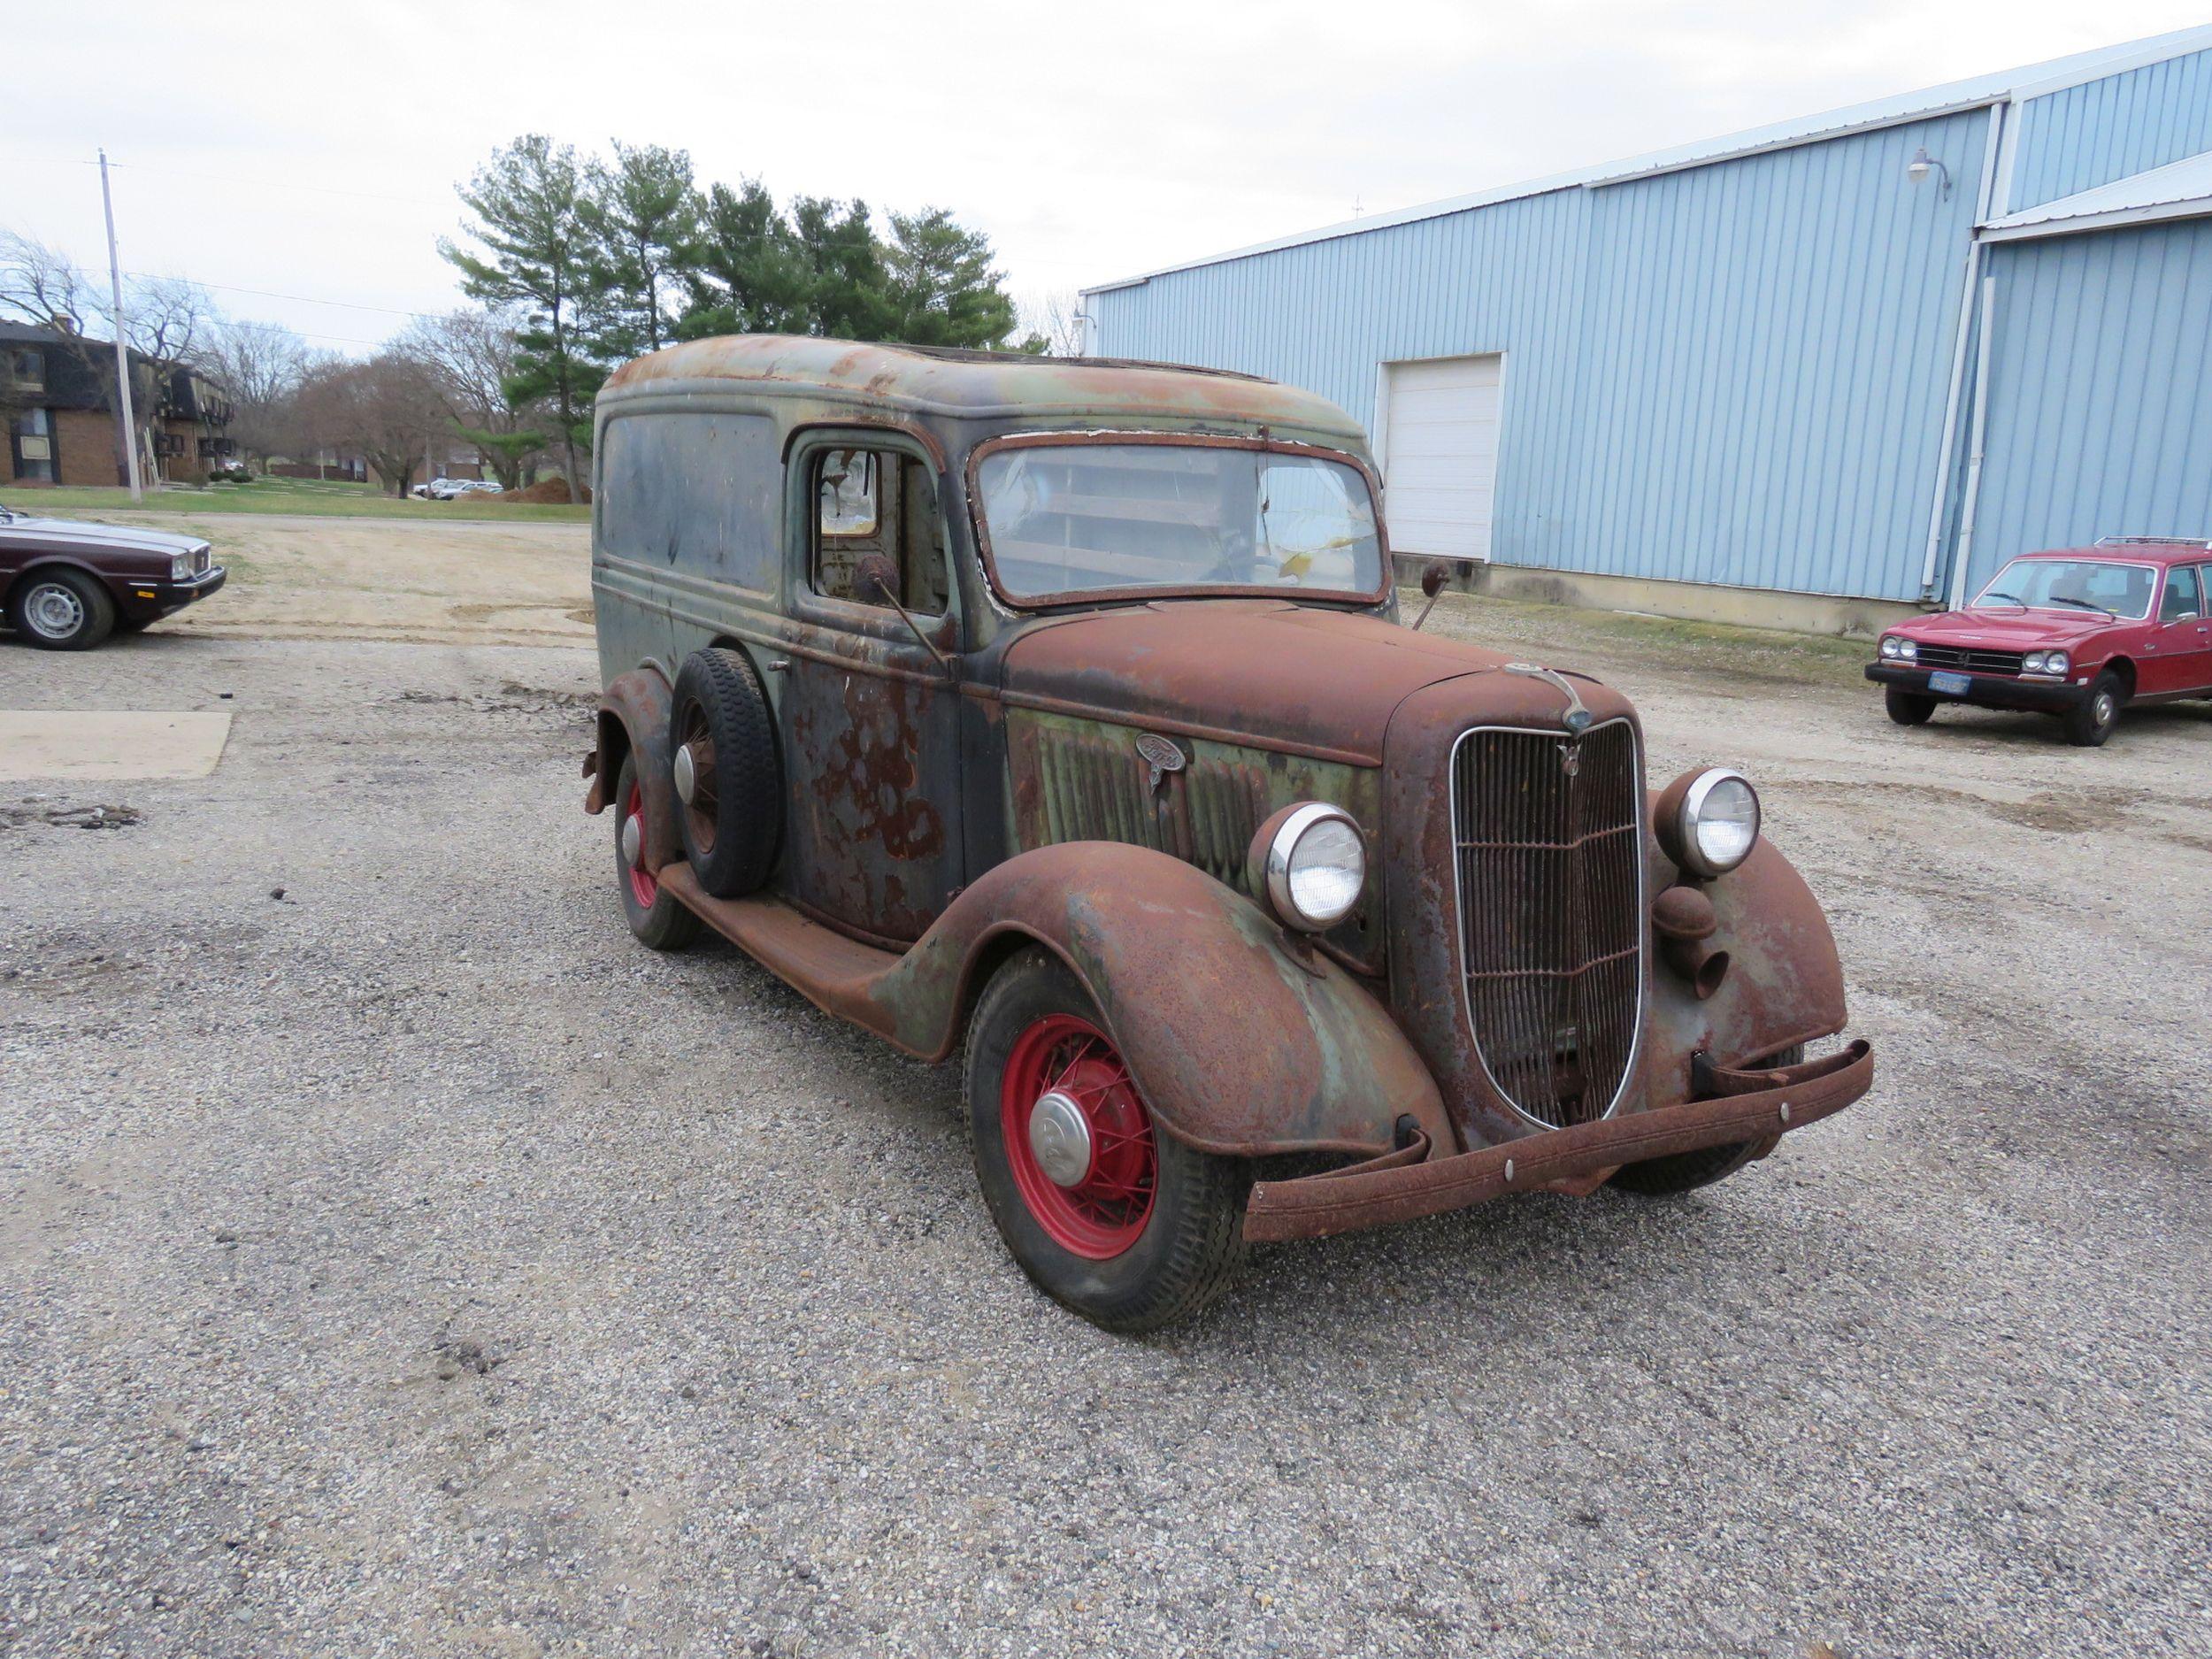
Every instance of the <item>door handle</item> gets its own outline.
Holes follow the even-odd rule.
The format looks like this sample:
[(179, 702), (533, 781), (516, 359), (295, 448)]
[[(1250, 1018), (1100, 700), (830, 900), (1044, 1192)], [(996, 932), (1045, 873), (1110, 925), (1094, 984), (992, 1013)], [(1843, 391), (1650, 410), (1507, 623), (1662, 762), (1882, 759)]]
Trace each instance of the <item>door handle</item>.
[(771, 659), (765, 665), (767, 671), (772, 672), (785, 672), (789, 671), (792, 665), (790, 659)]

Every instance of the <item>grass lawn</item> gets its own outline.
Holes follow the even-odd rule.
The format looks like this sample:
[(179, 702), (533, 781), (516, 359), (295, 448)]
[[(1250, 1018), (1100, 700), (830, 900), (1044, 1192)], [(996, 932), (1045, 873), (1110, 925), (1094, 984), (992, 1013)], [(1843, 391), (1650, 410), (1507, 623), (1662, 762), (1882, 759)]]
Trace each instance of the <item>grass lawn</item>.
[(588, 506), (504, 503), (494, 497), (474, 496), (447, 503), (395, 498), (373, 485), (326, 480), (264, 478), (248, 485), (171, 486), (147, 489), (142, 510), (134, 508), (127, 489), (118, 488), (0, 488), (0, 502), (16, 510), (45, 516), (81, 515), (106, 518), (141, 510), (172, 514), (263, 514), (412, 518), (438, 522), (462, 519), (582, 523), (589, 520)]

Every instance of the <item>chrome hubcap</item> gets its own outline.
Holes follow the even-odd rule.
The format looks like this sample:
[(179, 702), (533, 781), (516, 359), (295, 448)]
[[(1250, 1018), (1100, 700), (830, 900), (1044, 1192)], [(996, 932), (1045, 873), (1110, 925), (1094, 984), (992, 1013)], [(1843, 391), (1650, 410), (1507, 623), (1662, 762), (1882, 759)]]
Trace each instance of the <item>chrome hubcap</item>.
[(2100, 725), (2108, 724), (2113, 719), (2115, 713), (2114, 701), (2108, 693), (2101, 695), (2096, 699), (2093, 711), (2094, 717)]
[(1090, 1172), (1093, 1158), (1093, 1141), (1087, 1119), (1079, 1102), (1063, 1092), (1052, 1089), (1040, 1097), (1030, 1115), (1028, 1130), (1031, 1150), (1041, 1171), (1059, 1187), (1071, 1188), (1079, 1185)]
[(73, 634), (83, 622), (84, 610), (81, 601), (71, 588), (59, 584), (45, 584), (33, 590), (25, 607), (26, 619), (32, 628), (44, 637), (60, 639)]
[(687, 806), (693, 803), (697, 783), (697, 772), (690, 745), (687, 743), (679, 747), (673, 758), (672, 770), (674, 785), (680, 800)]
[(641, 818), (635, 815), (626, 816), (621, 827), (619, 841), (620, 851), (626, 864), (633, 868), (638, 866), (641, 849)]

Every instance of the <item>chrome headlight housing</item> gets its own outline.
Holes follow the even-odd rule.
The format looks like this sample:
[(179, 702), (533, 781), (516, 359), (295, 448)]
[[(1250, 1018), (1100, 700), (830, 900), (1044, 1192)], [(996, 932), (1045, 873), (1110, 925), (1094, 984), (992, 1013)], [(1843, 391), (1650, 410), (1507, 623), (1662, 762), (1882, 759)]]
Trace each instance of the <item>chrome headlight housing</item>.
[(194, 572), (195, 556), (191, 551), (173, 556), (170, 566), (170, 579), (173, 581), (183, 581), (188, 580)]
[(1878, 645), (1879, 655), (1884, 658), (1896, 658), (1901, 655), (1902, 641), (1895, 635), (1885, 635), (1880, 640)]
[(1755, 791), (1741, 773), (1715, 767), (1683, 775), (1663, 794), (1653, 828), (1664, 853), (1680, 868), (1697, 876), (1709, 878), (1724, 874), (1741, 865), (1755, 847), (1761, 828), (1761, 809)]
[(2031, 674), (2062, 676), (2069, 672), (2070, 665), (2070, 655), (2062, 649), (2026, 652), (2023, 665), (2023, 672)]
[(1356, 907), (1367, 879), (1364, 840), (1356, 821), (1340, 808), (1320, 803), (1304, 803), (1278, 814), (1263, 826), (1254, 851), (1260, 887), (1274, 916), (1286, 926), (1304, 932), (1321, 933), (1342, 921)]

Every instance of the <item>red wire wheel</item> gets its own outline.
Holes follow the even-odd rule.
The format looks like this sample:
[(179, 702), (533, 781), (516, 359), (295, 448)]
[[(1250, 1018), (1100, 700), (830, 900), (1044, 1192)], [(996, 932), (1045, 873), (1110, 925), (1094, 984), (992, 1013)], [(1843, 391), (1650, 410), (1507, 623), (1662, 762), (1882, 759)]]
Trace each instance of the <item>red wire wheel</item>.
[[(1055, 1243), (1079, 1257), (1103, 1261), (1120, 1256), (1138, 1243), (1151, 1216), (1158, 1181), (1158, 1161), (1151, 1119), (1125, 1063), (1109, 1038), (1092, 1023), (1073, 1015), (1053, 1014), (1033, 1022), (1015, 1040), (1002, 1075), (1001, 1109), (1003, 1147), (1015, 1185), (1030, 1212)], [(1070, 1186), (1048, 1176), (1033, 1145), (1032, 1119), (1048, 1094), (1074, 1103), (1088, 1137), (1088, 1163)]]
[[(627, 876), (633, 898), (641, 910), (650, 910), (658, 895), (657, 877), (644, 867), (641, 859), (628, 864)], [(624, 823), (617, 826), (618, 838), (632, 818), (638, 820), (641, 849), (645, 830), (644, 806), (641, 785), (634, 778), (619, 809)]]

